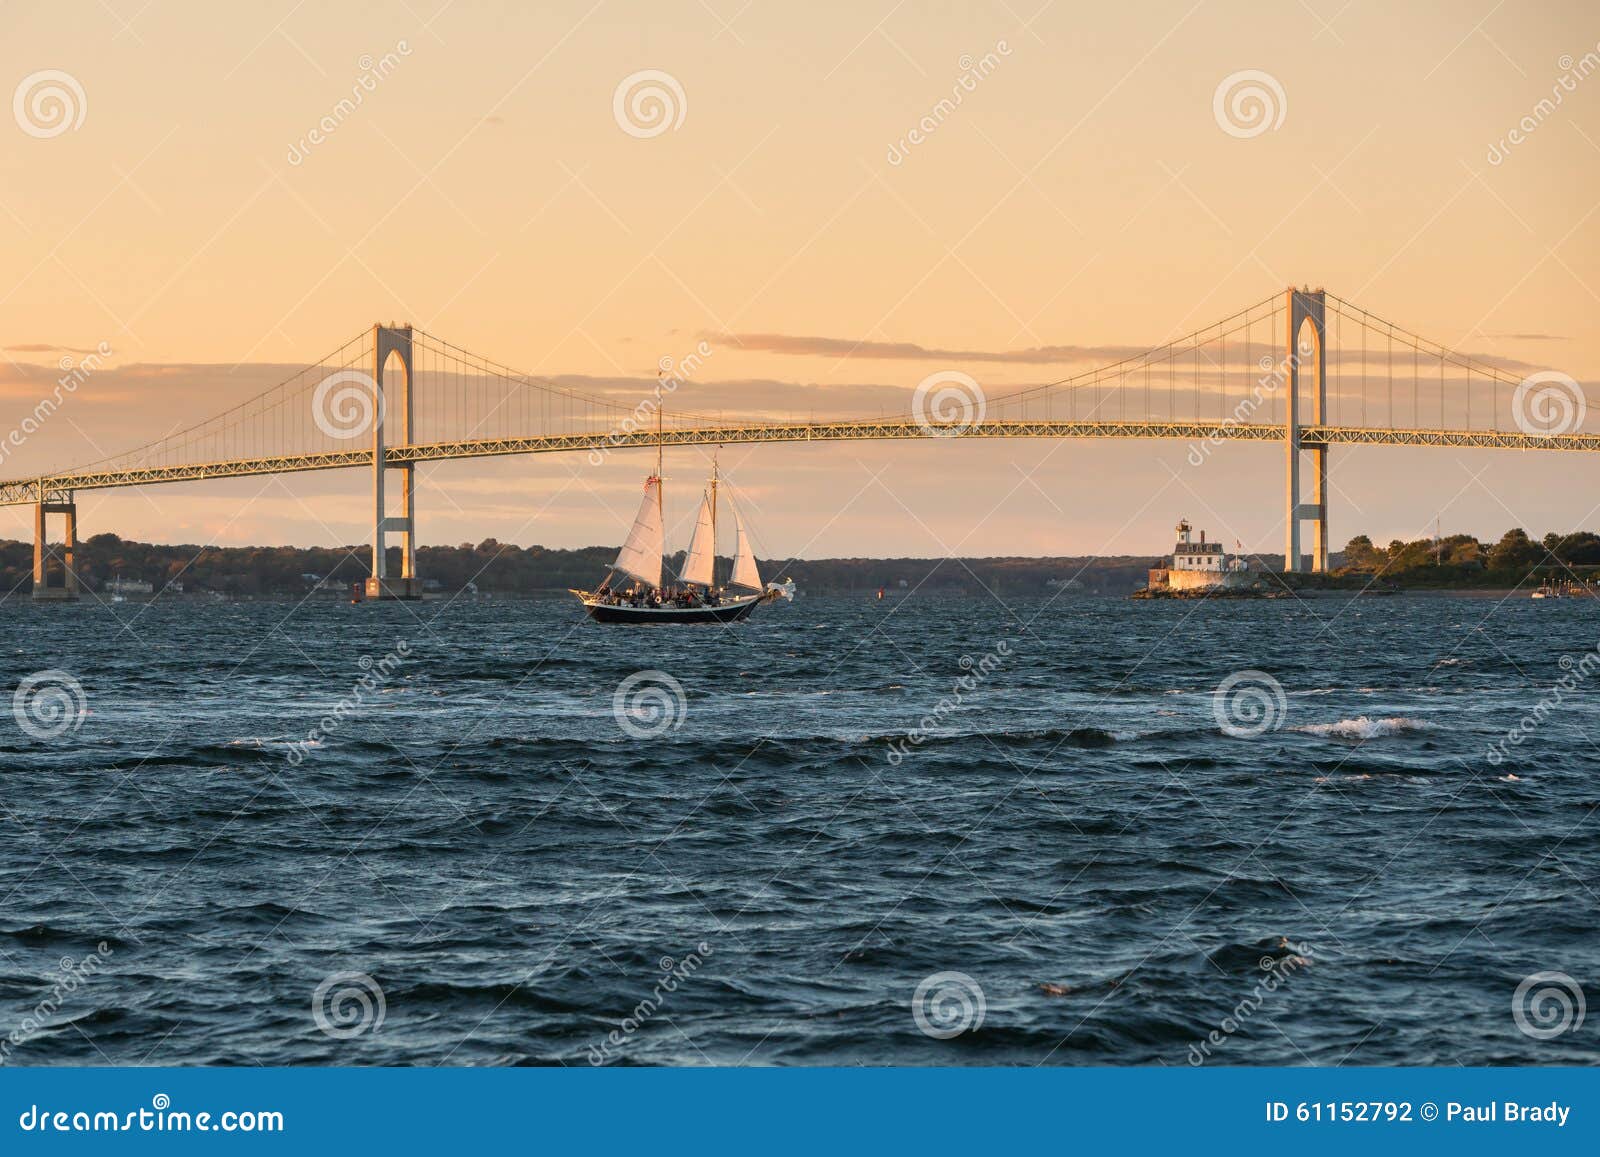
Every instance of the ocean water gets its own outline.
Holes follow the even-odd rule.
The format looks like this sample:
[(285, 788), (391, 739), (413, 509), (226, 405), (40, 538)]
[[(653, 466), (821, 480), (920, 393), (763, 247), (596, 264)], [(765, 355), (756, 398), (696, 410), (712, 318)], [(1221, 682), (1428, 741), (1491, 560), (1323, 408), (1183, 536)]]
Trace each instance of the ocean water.
[(4, 688), (15, 710), (0, 716), (0, 1053), (8, 1064), (659, 1064), (663, 1065), (1414, 1064), (1592, 1063), (1600, 1026), (1579, 1011), (1600, 993), (1599, 605), (1418, 597), (1198, 604), (1032, 599), (797, 599), (737, 627), (621, 628), (590, 625), (568, 601), (389, 604), (0, 604)]

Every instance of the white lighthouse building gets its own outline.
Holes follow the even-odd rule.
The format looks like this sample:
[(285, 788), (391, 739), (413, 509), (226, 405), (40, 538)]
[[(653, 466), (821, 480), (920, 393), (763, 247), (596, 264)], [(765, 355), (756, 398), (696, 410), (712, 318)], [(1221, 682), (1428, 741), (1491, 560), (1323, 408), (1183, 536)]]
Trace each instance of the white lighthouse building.
[(1233, 588), (1248, 586), (1252, 579), (1248, 564), (1244, 559), (1226, 554), (1221, 543), (1207, 541), (1205, 531), (1200, 531), (1198, 541), (1194, 540), (1192, 527), (1186, 518), (1176, 525), (1177, 541), (1168, 564), (1152, 568), (1149, 573), (1148, 589), (1177, 591), (1196, 590), (1214, 587)]

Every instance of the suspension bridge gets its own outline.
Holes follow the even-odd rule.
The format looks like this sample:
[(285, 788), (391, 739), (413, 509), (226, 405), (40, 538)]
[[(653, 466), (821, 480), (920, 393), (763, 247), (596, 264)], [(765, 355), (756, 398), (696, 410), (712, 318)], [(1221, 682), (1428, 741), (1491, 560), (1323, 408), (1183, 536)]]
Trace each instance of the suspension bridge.
[[(411, 326), (376, 325), (276, 386), (205, 421), (115, 457), (59, 473), (0, 481), (0, 506), (35, 506), (34, 598), (76, 598), (77, 492), (317, 470), (364, 468), (372, 475), (372, 564), (366, 592), (373, 598), (417, 598), (422, 587), (415, 566), (415, 471), (419, 463), (515, 454), (588, 452), (592, 457), (635, 447), (942, 438), (1154, 438), (1187, 440), (1191, 463), (1225, 441), (1279, 441), (1285, 446), (1286, 569), (1323, 571), (1328, 562), (1328, 451), (1334, 445), (1386, 445), (1566, 451), (1600, 451), (1600, 433), (1587, 432), (1585, 392), (1571, 377), (1551, 371), (1528, 374), (1434, 343), (1321, 289), (1287, 289), (1165, 345), (1052, 382), (989, 397), (972, 377), (954, 370), (923, 379), (910, 413), (892, 418), (792, 421), (714, 418), (665, 408), (666, 396), (699, 370), (695, 354), (664, 372), (654, 394), (634, 404), (558, 386), (461, 349)], [(65, 518), (58, 586), (48, 582), (54, 552), (47, 539), (50, 516)], [(386, 553), (391, 534), (400, 548), (399, 573), (390, 575)], [(1302, 528), (1310, 524), (1309, 559), (1302, 554)]]

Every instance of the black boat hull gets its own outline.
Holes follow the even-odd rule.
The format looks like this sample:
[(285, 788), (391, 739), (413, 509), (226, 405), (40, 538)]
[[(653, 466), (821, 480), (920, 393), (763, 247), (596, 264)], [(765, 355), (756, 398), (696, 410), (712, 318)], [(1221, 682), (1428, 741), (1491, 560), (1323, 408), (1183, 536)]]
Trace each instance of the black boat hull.
[(676, 607), (638, 607), (584, 602), (585, 610), (594, 621), (609, 624), (654, 625), (728, 623), (744, 621), (762, 599), (758, 597), (713, 607), (680, 608)]

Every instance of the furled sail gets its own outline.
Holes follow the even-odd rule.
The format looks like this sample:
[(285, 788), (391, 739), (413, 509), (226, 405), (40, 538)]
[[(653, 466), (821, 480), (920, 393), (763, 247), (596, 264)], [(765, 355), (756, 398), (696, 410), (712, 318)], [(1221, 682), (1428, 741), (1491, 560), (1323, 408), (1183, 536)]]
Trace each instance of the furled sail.
[(638, 580), (658, 587), (662, 585), (663, 529), (657, 491), (661, 481), (653, 476), (646, 481), (644, 498), (628, 537), (613, 566), (614, 570), (628, 575)]
[(715, 558), (715, 535), (711, 499), (708, 493), (703, 499), (684, 563), (679, 576), (683, 582), (709, 587), (713, 584)]
[(729, 585), (741, 587), (758, 591), (762, 589), (762, 582), (748, 536), (737, 508), (729, 498), (728, 505), (733, 514), (736, 533), (735, 559)]

